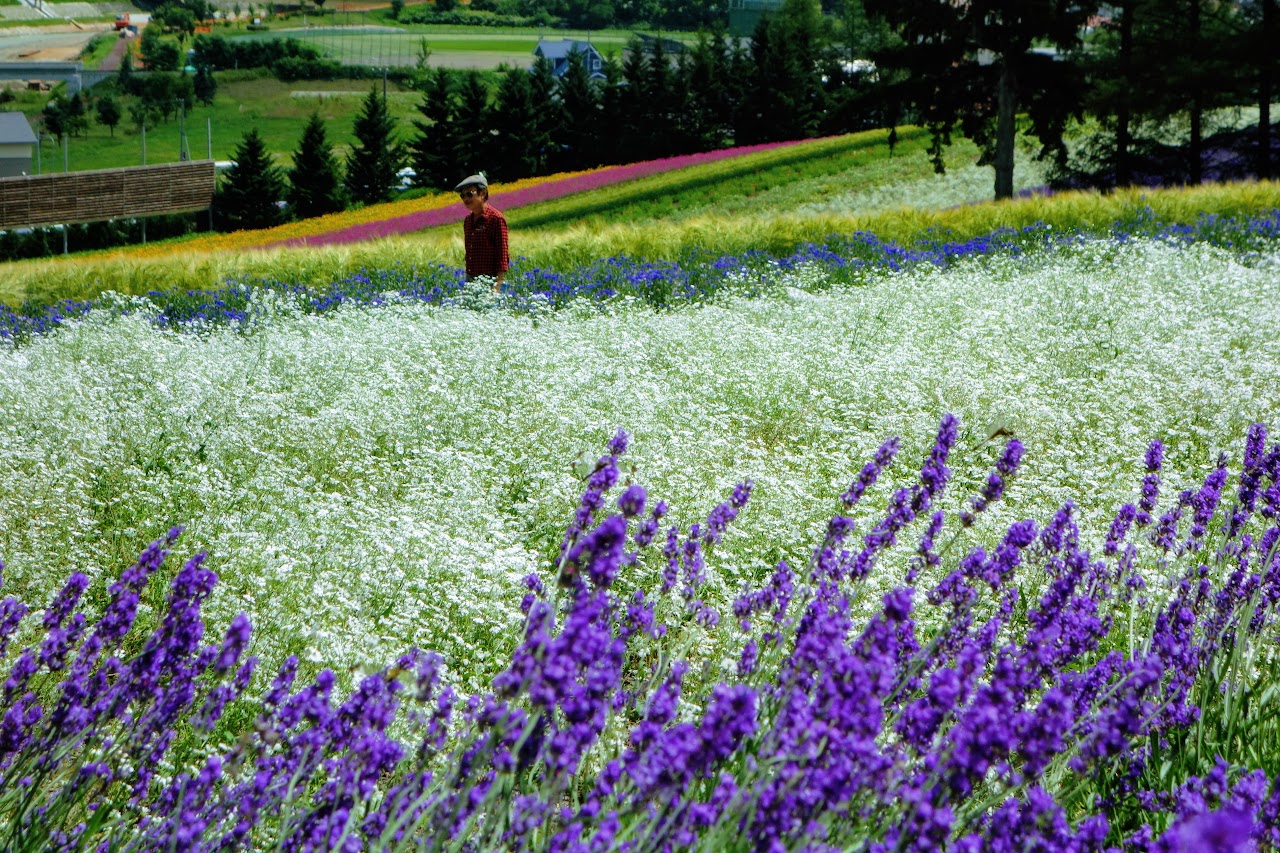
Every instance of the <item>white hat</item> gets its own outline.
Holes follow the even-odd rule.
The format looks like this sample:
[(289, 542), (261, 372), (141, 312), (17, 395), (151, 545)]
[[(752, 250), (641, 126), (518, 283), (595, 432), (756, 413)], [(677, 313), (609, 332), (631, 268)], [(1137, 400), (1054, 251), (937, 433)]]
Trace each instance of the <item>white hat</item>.
[(465, 187), (471, 185), (479, 186), (483, 190), (487, 190), (488, 185), (487, 180), (483, 173), (477, 173), (466, 178), (455, 187), (455, 191), (460, 191)]

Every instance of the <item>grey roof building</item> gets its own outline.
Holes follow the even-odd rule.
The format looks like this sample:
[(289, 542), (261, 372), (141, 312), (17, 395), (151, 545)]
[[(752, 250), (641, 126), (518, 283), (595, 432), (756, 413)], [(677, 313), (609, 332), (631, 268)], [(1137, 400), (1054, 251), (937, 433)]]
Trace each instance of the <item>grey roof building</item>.
[(564, 39), (552, 40), (540, 39), (533, 52), (537, 56), (544, 57), (551, 62), (554, 75), (558, 77), (562, 76), (567, 68), (569, 55), (575, 51), (583, 53), (586, 64), (586, 69), (592, 79), (604, 79), (603, 59), (600, 53), (590, 42)]
[(0, 112), (0, 178), (21, 176), (31, 173), (33, 147), (37, 142), (37, 138), (24, 114), (20, 112)]

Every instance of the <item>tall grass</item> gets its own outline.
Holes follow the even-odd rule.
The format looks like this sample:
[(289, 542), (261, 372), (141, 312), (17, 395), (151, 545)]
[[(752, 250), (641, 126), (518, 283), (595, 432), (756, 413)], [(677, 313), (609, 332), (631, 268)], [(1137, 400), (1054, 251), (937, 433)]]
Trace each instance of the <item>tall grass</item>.
[[(511, 250), (531, 266), (568, 270), (606, 257), (627, 256), (639, 259), (675, 259), (692, 246), (717, 254), (739, 254), (753, 250), (784, 254), (803, 244), (863, 231), (905, 246), (941, 237), (960, 242), (1003, 228), (1019, 229), (1039, 222), (1061, 232), (1104, 233), (1116, 225), (1147, 222), (1193, 223), (1205, 216), (1242, 216), (1280, 207), (1280, 181), (1146, 191), (1129, 189), (1105, 195), (1075, 192), (939, 210), (905, 208), (861, 214), (822, 212), (789, 214), (768, 210), (724, 216), (695, 216), (672, 222), (566, 225), (520, 232)], [(383, 239), (371, 244), (291, 250), (229, 251), (139, 259), (126, 253), (82, 263), (73, 257), (5, 264), (0, 300), (14, 307), (25, 302), (46, 304), (66, 299), (84, 299), (109, 291), (138, 296), (154, 290), (216, 289), (228, 279), (259, 277), (318, 287), (385, 265), (387, 257), (407, 266), (440, 263), (462, 266), (461, 234), (446, 232)]]

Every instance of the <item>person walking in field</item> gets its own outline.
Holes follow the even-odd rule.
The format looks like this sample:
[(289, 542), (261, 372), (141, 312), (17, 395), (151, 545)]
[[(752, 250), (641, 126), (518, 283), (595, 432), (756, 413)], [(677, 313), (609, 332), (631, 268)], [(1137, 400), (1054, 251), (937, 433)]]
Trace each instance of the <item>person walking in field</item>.
[(465, 254), (465, 272), (468, 281), (480, 277), (493, 278), (493, 291), (499, 293), (505, 273), (509, 267), (508, 227), (504, 215), (497, 209), (490, 205), (487, 179), (482, 172), (466, 178), (455, 187), (469, 213), (463, 223)]

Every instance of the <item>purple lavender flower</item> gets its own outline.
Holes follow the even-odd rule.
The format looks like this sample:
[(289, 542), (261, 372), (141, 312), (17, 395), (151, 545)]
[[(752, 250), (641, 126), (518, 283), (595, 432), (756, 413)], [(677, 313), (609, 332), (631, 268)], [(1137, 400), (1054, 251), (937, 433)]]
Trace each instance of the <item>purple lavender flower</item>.
[(1163, 444), (1158, 440), (1152, 440), (1145, 455), (1145, 465), (1147, 473), (1143, 480), (1141, 488), (1141, 496), (1138, 506), (1138, 512), (1135, 519), (1140, 528), (1151, 523), (1154, 509), (1159, 496), (1160, 478), (1159, 474), (1162, 466), (1163, 458)]
[(647, 497), (647, 493), (643, 486), (636, 485), (630, 485), (618, 499), (618, 506), (623, 515), (629, 519), (639, 516), (644, 510)]
[(874, 485), (881, 473), (889, 466), (900, 447), (900, 441), (896, 436), (885, 441), (877, 450), (872, 460), (865, 464), (858, 477), (840, 498), (846, 509), (851, 509), (860, 499), (869, 487)]

